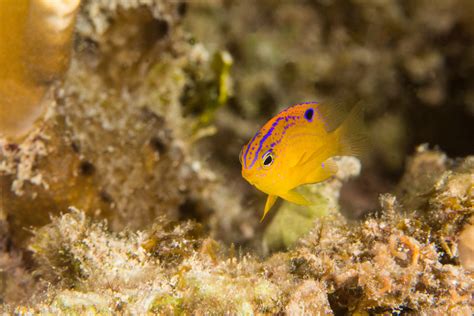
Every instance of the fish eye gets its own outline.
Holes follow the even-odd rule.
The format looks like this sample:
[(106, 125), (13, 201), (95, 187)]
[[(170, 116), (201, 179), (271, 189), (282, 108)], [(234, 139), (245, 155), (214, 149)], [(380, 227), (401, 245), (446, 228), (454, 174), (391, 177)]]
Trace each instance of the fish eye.
[(273, 154), (270, 150), (269, 152), (265, 153), (262, 158), (263, 164), (264, 167), (268, 167), (272, 165), (274, 158), (273, 159)]
[(314, 112), (313, 108), (310, 108), (305, 111), (304, 116), (307, 121), (311, 122), (313, 118)]

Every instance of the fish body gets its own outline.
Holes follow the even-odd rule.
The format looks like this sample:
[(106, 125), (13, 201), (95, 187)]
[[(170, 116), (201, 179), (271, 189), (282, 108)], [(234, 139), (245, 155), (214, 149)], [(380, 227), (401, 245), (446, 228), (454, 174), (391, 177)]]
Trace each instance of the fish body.
[(240, 159), (242, 166), (242, 176), (250, 183), (260, 190), (268, 194), (262, 220), (279, 197), (291, 202), (302, 205), (310, 204), (305, 198), (294, 190), (298, 186), (311, 183), (321, 182), (333, 176), (337, 171), (337, 167), (334, 162), (328, 159), (334, 156), (351, 155), (357, 155), (361, 152), (364, 137), (360, 132), (360, 108), (356, 107), (344, 119), (338, 106), (313, 102), (309, 102), (294, 105), (284, 110), (268, 121), (241, 150)]

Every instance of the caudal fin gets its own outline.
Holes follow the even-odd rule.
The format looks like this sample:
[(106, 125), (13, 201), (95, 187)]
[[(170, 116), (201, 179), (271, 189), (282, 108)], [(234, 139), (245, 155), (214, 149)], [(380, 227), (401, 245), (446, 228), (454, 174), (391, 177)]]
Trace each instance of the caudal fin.
[(345, 156), (355, 156), (361, 158), (368, 152), (369, 144), (367, 132), (363, 123), (363, 116), (362, 105), (360, 102), (356, 104), (342, 124), (334, 131), (336, 140), (339, 144), (338, 155)]

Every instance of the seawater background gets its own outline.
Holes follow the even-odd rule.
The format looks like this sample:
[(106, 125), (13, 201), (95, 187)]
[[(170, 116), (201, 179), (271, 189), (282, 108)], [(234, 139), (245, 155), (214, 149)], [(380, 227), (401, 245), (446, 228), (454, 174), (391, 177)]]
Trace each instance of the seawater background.
[[(474, 152), (474, 40), (474, 10), (471, 1), (257, 1), (190, 1), (185, 26), (193, 34), (195, 39), (211, 49), (227, 49), (235, 59), (232, 73), (234, 92), (228, 105), (217, 119), (218, 133), (208, 141), (213, 160), (238, 170), (237, 156), (240, 148), (264, 122), (281, 109), (298, 102), (329, 99), (350, 102), (357, 100), (364, 103), (366, 122), (372, 141), (370, 157), (364, 163), (361, 177), (343, 188), (342, 204), (351, 210), (348, 215), (356, 217), (361, 211), (376, 208), (378, 193), (392, 189), (400, 178), (407, 156), (413, 153), (418, 144), (427, 143), (432, 147), (438, 147), (451, 156), (464, 156)], [(222, 143), (232, 144), (222, 152)], [(241, 120), (248, 124), (239, 125), (235, 120)], [(226, 116), (235, 117), (233, 121)]]

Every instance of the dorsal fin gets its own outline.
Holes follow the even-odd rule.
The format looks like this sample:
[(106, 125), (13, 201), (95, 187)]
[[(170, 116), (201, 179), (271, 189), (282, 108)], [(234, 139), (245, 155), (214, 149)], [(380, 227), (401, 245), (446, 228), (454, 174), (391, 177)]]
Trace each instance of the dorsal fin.
[(316, 109), (318, 115), (320, 120), (324, 123), (324, 127), (327, 133), (332, 132), (342, 125), (342, 124), (347, 117), (351, 111), (352, 107), (350, 104), (355, 104), (350, 102), (344, 102), (341, 100), (325, 100), (320, 103)]

